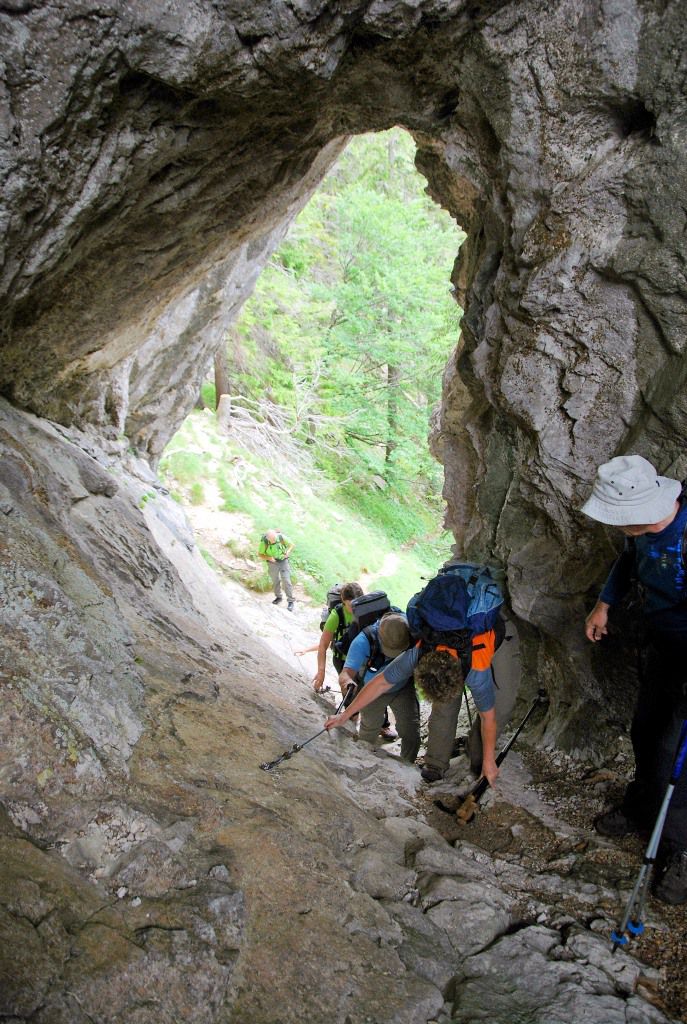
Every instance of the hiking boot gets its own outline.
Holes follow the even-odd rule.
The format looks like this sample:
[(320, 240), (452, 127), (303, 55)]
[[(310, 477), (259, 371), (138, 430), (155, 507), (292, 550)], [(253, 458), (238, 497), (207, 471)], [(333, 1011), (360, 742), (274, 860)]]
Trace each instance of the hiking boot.
[(287, 610), (292, 611), (294, 607), (294, 602), (293, 600), (289, 600), (287, 606)]
[(654, 887), (654, 896), (663, 902), (674, 905), (681, 904), (687, 901), (687, 849), (674, 849), (667, 857), (663, 874), (661, 878)]
[(642, 831), (641, 825), (636, 820), (631, 818), (623, 811), (621, 807), (616, 807), (598, 816), (594, 821), (594, 828), (602, 836), (614, 838), (637, 833)]
[(443, 772), (439, 769), (432, 766), (426, 765), (421, 768), (421, 776), (423, 780), (428, 783), (431, 783), (439, 781), (443, 778)]
[(387, 725), (382, 727), (379, 734), (385, 741), (389, 742), (394, 740), (398, 738), (398, 734), (395, 728), (391, 725)]
[(276, 605), (282, 602), (282, 598), (283, 597), (279, 596), (273, 599), (272, 604)]

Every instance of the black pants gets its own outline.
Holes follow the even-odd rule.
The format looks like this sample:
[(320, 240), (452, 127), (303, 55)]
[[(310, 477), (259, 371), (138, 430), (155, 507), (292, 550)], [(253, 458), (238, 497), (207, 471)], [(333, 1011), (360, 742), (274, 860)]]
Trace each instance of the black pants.
[[(626, 790), (623, 805), (624, 812), (649, 828), (653, 827), (670, 780), (682, 723), (687, 714), (687, 638), (653, 634), (642, 654), (640, 670), (640, 690), (631, 729), (631, 736), (635, 758), (635, 777)], [(674, 790), (662, 837), (668, 844), (687, 850), (687, 768), (685, 768)]]

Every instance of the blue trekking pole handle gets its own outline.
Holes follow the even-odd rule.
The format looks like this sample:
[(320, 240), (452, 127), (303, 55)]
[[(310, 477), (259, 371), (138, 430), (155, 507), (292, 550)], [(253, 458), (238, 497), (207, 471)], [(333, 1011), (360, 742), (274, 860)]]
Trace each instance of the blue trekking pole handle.
[(678, 751), (676, 755), (671, 778), (671, 784), (676, 785), (681, 775), (687, 755), (687, 720), (683, 720), (680, 735)]

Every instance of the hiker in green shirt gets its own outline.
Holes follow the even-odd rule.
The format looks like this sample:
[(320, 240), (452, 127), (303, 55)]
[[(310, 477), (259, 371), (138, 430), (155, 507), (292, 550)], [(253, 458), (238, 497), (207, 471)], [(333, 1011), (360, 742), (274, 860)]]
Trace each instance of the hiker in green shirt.
[(363, 595), (363, 589), (357, 582), (344, 584), (341, 590), (341, 604), (332, 609), (324, 624), (317, 650), (317, 671), (312, 681), (315, 690), (319, 691), (323, 685), (325, 673), (326, 652), (328, 648), (332, 648), (334, 667), (339, 674), (343, 668), (345, 657), (340, 654), (333, 645), (343, 634), (354, 619), (351, 604), (354, 599)]
[(277, 530), (269, 529), (261, 538), (258, 550), (258, 557), (266, 562), (275, 595), (272, 604), (279, 604), (282, 600), (282, 582), (287, 596), (288, 610), (293, 610), (294, 600), (290, 576), (289, 555), (294, 546), (292, 542)]

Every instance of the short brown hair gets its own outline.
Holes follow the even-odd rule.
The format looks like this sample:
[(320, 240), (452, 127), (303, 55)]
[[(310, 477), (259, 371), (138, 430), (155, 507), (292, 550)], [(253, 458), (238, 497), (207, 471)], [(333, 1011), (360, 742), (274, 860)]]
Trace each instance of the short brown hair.
[(343, 585), (340, 592), (341, 601), (350, 601), (362, 596), (363, 596), (363, 590), (359, 583), (355, 582), (351, 582)]
[(427, 654), (421, 656), (414, 673), (415, 683), (429, 701), (445, 702), (459, 696), (465, 683), (460, 658), (454, 656), (446, 651), (430, 650)]

